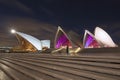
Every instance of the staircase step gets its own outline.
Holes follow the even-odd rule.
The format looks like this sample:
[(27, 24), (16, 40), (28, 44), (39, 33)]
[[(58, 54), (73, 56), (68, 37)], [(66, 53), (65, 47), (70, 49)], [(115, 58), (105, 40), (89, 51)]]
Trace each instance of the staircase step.
[(0, 62), (1, 64), (0, 65), (0, 69), (6, 73), (9, 74), (10, 77), (14, 80), (34, 80), (36, 79), (28, 78), (28, 76), (27, 76), (23, 73), (22, 73), (19, 71), (11, 67)]
[[(55, 70), (52, 70), (48, 68), (44, 68), (44, 65), (43, 67), (39, 67), (31, 65), (29, 65), (25, 63), (20, 63), (13, 61), (11, 61), (11, 63), (15, 64), (17, 63), (18, 66), (20, 66), (28, 68), (32, 70), (33, 72), (33, 70), (41, 72), (51, 76), (54, 78), (58, 78), (55, 80), (60, 80), (58, 79), (62, 80), (60, 79), (65, 80), (76, 80), (77, 77), (77, 79), (86, 80), (92, 80), (87, 78), (71, 75), (69, 75), (67, 74), (66, 76), (64, 72), (60, 72)], [(54, 80), (56, 79), (52, 79), (50, 80)], [(49, 80), (51, 79), (49, 78), (48, 78)], [(10, 62), (10, 60), (8, 61)], [(15, 63), (13, 63), (13, 62), (14, 62)], [(16, 65), (14, 65), (14, 66), (15, 66)], [(46, 79), (45, 78), (45, 80), (46, 80)]]
[[(97, 62), (83, 61), (77, 61), (64, 59), (60, 59), (48, 58), (43, 58), (45, 57), (41, 58), (43, 57), (39, 58), (33, 58), (29, 57), (31, 58), (26, 58), (26, 60), (30, 60), (39, 61), (43, 60), (41, 61), (48, 61), (62, 63), (70, 63), (74, 65), (74, 64), (85, 65), (94, 66), (98, 66), (110, 68), (120, 69), (120, 64), (117, 64), (105, 62)], [(20, 58), (23, 59), (25, 58)], [(107, 64), (107, 65), (106, 66), (106, 64)]]
[[(40, 68), (40, 66), (52, 69), (61, 71), (69, 73), (73, 73), (71, 74), (75, 73), (73, 74), (78, 75), (91, 78), (96, 79), (100, 79), (104, 80), (102, 79), (109, 80), (114, 80), (115, 78), (118, 79), (120, 78), (119, 76), (110, 75), (109, 73), (109, 75), (97, 72), (93, 71), (89, 71), (90, 69), (88, 71), (86, 70), (74, 69), (76, 68), (68, 67), (67, 65), (67, 68), (65, 64), (64, 66), (59, 65), (46, 63), (47, 64), (39, 63), (35, 63), (31, 61), (30, 63), (30, 61), (18, 60), (17, 60), (20, 64), (22, 62), (25, 64), (30, 64), (35, 66), (39, 66)], [(15, 59), (13, 59), (14, 60), (15, 62)], [(19, 62), (19, 61), (20, 61), (21, 62)], [(89, 68), (89, 67), (88, 66), (88, 68)], [(84, 69), (84, 68), (83, 67), (83, 69)], [(104, 69), (103, 68), (103, 70), (104, 70)]]

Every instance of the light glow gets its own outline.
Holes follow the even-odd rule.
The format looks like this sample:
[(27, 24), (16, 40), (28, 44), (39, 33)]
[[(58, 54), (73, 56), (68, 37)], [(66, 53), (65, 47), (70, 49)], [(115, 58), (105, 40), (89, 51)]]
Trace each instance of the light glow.
[(12, 29), (11, 28), (11, 33), (16, 33), (16, 30)]
[(76, 53), (77, 53), (82, 49), (80, 47), (76, 49), (75, 52)]

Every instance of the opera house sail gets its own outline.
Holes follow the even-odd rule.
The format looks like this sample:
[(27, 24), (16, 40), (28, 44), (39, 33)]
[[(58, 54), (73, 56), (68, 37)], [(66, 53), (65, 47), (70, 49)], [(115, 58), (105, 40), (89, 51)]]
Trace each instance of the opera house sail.
[(93, 34), (95, 34), (95, 38), (99, 41), (105, 46), (103, 47), (117, 47), (117, 46), (113, 41), (111, 37), (109, 36), (107, 32), (106, 32), (102, 29), (100, 27), (96, 27), (95, 29), (95, 33)]
[(19, 45), (13, 48), (13, 51), (21, 52), (22, 51), (29, 51), (27, 52), (31, 51), (34, 52), (40, 50), (42, 50), (41, 41), (38, 39), (30, 35), (20, 32), (18, 32), (13, 29), (12, 28), (11, 33), (15, 34), (16, 38), (18, 39)]
[[(32, 36), (21, 32), (17, 32), (13, 31), (17, 38), (19, 42), (19, 46), (16, 48), (22, 51), (35, 51), (42, 50), (41, 41), (36, 38)], [(11, 30), (11, 32), (12, 32), (12, 31)]]
[(58, 28), (55, 38), (55, 46), (54, 44), (55, 48), (63, 48), (67, 46), (69, 46), (70, 49), (72, 47), (72, 43), (68, 36), (67, 35), (62, 29), (63, 28), (59, 27)]
[(87, 30), (85, 30), (85, 32), (83, 40), (83, 44), (84, 48), (100, 48), (101, 46), (99, 42), (95, 39), (94, 35)]

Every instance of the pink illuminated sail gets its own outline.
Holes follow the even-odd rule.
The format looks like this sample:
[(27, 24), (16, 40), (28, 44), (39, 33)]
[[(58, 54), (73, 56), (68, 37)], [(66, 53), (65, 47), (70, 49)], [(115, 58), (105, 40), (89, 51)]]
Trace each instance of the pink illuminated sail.
[(92, 33), (91, 33), (87, 30), (85, 30), (84, 38), (83, 43), (84, 48), (97, 48), (101, 47), (101, 46), (97, 40), (95, 38)]
[(55, 48), (59, 48), (68, 46), (71, 47), (72, 47), (71, 44), (71, 42), (64, 31), (59, 27), (58, 26), (58, 30), (56, 34), (55, 43)]

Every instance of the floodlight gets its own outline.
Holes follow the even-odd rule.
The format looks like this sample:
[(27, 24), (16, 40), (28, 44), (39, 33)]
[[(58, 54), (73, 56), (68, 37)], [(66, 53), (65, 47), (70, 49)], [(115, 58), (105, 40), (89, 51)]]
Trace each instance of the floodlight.
[(12, 33), (16, 33), (16, 30), (12, 29), (11, 32)]

